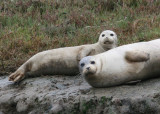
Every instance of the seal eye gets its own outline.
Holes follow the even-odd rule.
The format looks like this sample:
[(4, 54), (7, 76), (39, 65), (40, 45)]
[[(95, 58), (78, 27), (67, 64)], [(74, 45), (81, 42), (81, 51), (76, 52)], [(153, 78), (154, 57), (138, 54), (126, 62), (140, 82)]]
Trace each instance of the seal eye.
[(110, 36), (114, 36), (114, 34), (110, 34)]
[(106, 36), (104, 35), (106, 34), (102, 34), (102, 37)]
[(91, 64), (95, 64), (95, 61), (91, 61)]
[(81, 67), (82, 67), (86, 64), (83, 63), (81, 63)]

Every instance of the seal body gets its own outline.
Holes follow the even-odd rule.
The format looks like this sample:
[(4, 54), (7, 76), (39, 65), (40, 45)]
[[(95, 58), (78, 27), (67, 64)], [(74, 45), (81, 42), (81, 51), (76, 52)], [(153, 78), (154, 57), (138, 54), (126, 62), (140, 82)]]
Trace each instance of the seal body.
[(94, 87), (106, 87), (118, 85), (126, 83), (131, 81), (142, 80), (149, 78), (157, 77), (160, 76), (160, 39), (156, 39), (158, 40), (154, 40), (147, 42), (143, 42), (125, 45), (115, 48), (103, 53), (93, 56), (86, 57), (81, 60), (79, 64), (79, 68), (82, 74), (90, 85)]
[(83, 49), (88, 48), (94, 49), (94, 51), (90, 53), (92, 55), (100, 53), (106, 51), (102, 48), (98, 48), (98, 44), (93, 44), (89, 45), (85, 45), (73, 47), (69, 47), (54, 49), (41, 52), (37, 54), (32, 57), (25, 63), (19, 68), (21, 69), (25, 69), (28, 75), (37, 75), (44, 74), (44, 75), (49, 74), (53, 74), (60, 75), (58, 74), (65, 75), (75, 75), (79, 73), (79, 71), (77, 67), (78, 66), (77, 53)]
[(34, 76), (43, 74), (44, 75), (48, 74), (57, 75), (75, 75), (79, 73), (78, 66), (79, 60), (80, 60), (84, 57), (89, 55), (93, 55), (101, 53), (113, 48), (116, 47), (117, 43), (117, 35), (113, 31), (107, 30), (102, 32), (97, 43), (93, 44), (84, 45), (72, 47), (68, 47), (55, 49), (45, 51), (38, 53), (32, 57), (21, 66), (13, 73), (9, 76), (9, 80), (12, 81), (18, 81), (22, 79), (26, 76)]

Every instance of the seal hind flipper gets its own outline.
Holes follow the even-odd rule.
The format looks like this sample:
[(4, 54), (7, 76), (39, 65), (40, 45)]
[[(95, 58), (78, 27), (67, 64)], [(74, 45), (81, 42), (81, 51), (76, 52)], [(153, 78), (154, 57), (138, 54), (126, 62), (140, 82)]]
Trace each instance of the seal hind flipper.
[(9, 81), (13, 81), (16, 82), (23, 79), (25, 77), (24, 72), (23, 72), (20, 70), (17, 71), (13, 73), (9, 76)]
[(88, 49), (84, 47), (82, 47), (81, 50), (80, 50), (78, 55), (77, 56), (77, 60), (79, 61), (83, 58), (87, 56), (91, 55), (95, 53), (95, 49), (91, 48), (88, 48)]
[(125, 54), (125, 59), (131, 62), (141, 62), (148, 61), (150, 59), (150, 55), (148, 53), (141, 51), (127, 51)]

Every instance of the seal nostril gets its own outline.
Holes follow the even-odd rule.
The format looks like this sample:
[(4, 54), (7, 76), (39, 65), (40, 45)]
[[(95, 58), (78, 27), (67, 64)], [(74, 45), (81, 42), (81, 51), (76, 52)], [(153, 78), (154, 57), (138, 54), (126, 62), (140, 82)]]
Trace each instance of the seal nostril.
[(85, 68), (88, 70), (91, 68), (89, 67)]
[(109, 39), (110, 38), (106, 37), (107, 41), (109, 41)]

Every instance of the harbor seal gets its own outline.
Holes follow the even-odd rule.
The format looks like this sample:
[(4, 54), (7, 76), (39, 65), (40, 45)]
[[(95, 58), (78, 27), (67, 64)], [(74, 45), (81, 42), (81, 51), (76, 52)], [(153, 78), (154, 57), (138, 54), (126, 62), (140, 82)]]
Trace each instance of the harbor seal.
[(84, 45), (72, 47), (59, 48), (45, 51), (38, 53), (37, 54), (33, 56), (21, 66), (13, 73), (9, 76), (9, 81), (13, 81), (16, 82), (23, 79), (24, 77), (41, 75), (65, 75), (75, 75), (79, 73), (78, 64), (81, 59), (82, 58), (89, 55), (93, 55), (101, 53), (113, 48), (115, 48), (117, 45), (117, 37), (116, 33), (110, 30), (106, 30), (102, 32), (99, 37), (99, 41), (97, 43), (93, 44)]
[(92, 56), (88, 56), (83, 58), (80, 62), (79, 65), (79, 69), (81, 73), (89, 84), (94, 87), (107, 87), (119, 85), (133, 81), (140, 80), (144, 80), (146, 79), (160, 76), (160, 39), (156, 39), (158, 40), (154, 40), (147, 42), (142, 42), (125, 45), (115, 48), (103, 53)]

